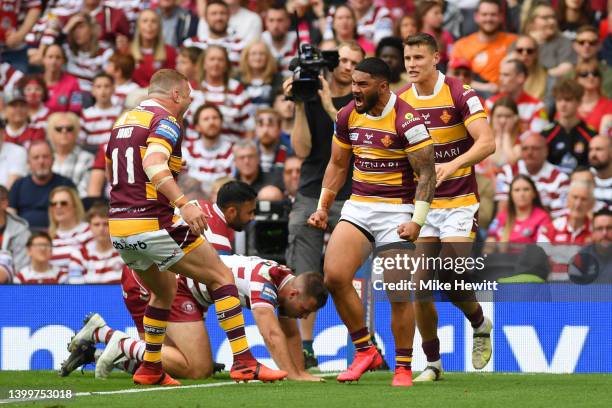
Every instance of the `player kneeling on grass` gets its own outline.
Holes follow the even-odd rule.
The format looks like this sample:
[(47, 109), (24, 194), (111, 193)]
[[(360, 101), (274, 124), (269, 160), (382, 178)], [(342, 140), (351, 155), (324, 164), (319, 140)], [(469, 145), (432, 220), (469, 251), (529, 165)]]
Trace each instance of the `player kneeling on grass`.
[[(305, 318), (325, 305), (328, 295), (321, 275), (313, 272), (295, 276), (287, 267), (260, 258), (234, 255), (221, 257), (223, 263), (232, 270), (242, 306), (251, 309), (259, 330), (273, 359), (280, 368), (288, 373), (288, 379), (304, 381), (322, 381), (319, 377), (314, 376), (305, 371), (299, 330), (295, 318)], [(199, 319), (187, 322), (174, 322), (166, 343), (162, 346), (161, 355), (163, 366), (169, 375), (179, 378), (205, 378), (211, 375), (213, 363), (209, 341), (203, 321), (207, 308), (214, 303), (206, 286), (190, 279), (181, 277), (178, 281), (177, 297), (181, 296), (182, 302), (173, 304), (172, 314), (185, 314), (185, 306)], [(127, 334), (110, 328), (99, 314), (89, 317), (87, 324), (74, 337), (87, 341), (77, 348), (62, 365), (61, 375), (66, 376), (81, 365), (96, 361), (96, 378), (106, 378), (115, 367), (132, 373), (142, 363), (146, 344), (143, 340), (130, 338)], [(104, 351), (94, 349), (93, 343), (105, 341), (110, 338)], [(277, 318), (275, 308), (279, 311)]]

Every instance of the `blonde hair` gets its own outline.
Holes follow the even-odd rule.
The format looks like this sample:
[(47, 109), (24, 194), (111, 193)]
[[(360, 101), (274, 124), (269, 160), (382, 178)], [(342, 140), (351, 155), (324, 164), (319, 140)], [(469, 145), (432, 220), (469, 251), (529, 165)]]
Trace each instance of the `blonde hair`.
[[(57, 193), (64, 192), (68, 193), (70, 195), (73, 207), (75, 212), (75, 216), (78, 223), (82, 222), (84, 220), (85, 214), (84, 208), (77, 191), (74, 188), (66, 186), (58, 186), (51, 191), (49, 195), (49, 204), (52, 199)], [(49, 227), (48, 231), (50, 236), (54, 237), (57, 234), (58, 226), (55, 221), (52, 214), (52, 207), (50, 204), (48, 210), (49, 223)]]
[(266, 65), (263, 74), (263, 82), (267, 84), (271, 83), (277, 71), (277, 62), (273, 56), (267, 44), (261, 40), (255, 40), (244, 48), (241, 54), (239, 68), (241, 75), (241, 82), (244, 84), (250, 84), (253, 79), (253, 74), (251, 68), (248, 63), (248, 54), (253, 47), (259, 45), (263, 45), (265, 50), (266, 58)]
[(140, 33), (138, 26), (143, 15), (148, 12), (153, 14), (157, 21), (159, 29), (156, 37), (154, 41), (153, 52), (153, 58), (157, 61), (165, 61), (167, 56), (165, 48), (165, 44), (163, 36), (162, 22), (160, 16), (152, 10), (147, 9), (142, 11), (138, 17), (135, 30), (134, 39), (130, 46), (130, 52), (138, 64), (143, 58), (142, 50), (141, 52), (142, 45)]
[(47, 135), (51, 134), (54, 130), (57, 123), (59, 121), (63, 118), (69, 119), (71, 123), (74, 128), (74, 133), (78, 136), (80, 132), (80, 119), (75, 113), (71, 112), (56, 112), (49, 115), (47, 123)]

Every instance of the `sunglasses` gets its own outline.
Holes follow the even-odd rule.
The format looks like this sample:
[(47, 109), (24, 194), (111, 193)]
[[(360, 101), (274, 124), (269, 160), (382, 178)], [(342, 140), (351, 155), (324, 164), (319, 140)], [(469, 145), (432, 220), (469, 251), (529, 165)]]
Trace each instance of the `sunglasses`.
[(65, 131), (66, 132), (72, 132), (74, 131), (74, 127), (72, 126), (57, 126), (53, 128), (56, 132), (61, 133)]
[(525, 54), (530, 55), (534, 54), (535, 50), (535, 48), (516, 48), (516, 52), (517, 52), (520, 54)]
[(51, 207), (57, 207), (55, 206), (61, 207), (65, 207), (69, 205), (69, 202), (67, 201), (54, 201), (50, 202), (50, 204)]
[(587, 40), (576, 40), (576, 43), (580, 45), (581, 46), (589, 45), (592, 46), (596, 46), (598, 43), (598, 41), (596, 40), (591, 41)]
[(591, 71), (585, 71), (577, 72), (577, 76), (581, 78), (586, 78), (590, 76), (592, 76), (598, 78), (602, 75), (601, 74), (598, 70), (595, 70)]

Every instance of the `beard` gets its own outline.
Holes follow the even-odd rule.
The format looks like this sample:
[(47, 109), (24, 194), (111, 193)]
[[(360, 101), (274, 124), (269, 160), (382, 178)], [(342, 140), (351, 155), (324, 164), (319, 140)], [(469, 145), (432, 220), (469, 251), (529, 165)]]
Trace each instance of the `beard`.
[(378, 102), (380, 96), (376, 93), (369, 95), (364, 95), (363, 98), (363, 102), (361, 106), (359, 107), (355, 107), (356, 111), (361, 114), (366, 113), (372, 109)]
[(590, 165), (596, 170), (604, 170), (607, 166), (607, 162), (596, 160), (598, 161), (594, 161), (590, 162)]

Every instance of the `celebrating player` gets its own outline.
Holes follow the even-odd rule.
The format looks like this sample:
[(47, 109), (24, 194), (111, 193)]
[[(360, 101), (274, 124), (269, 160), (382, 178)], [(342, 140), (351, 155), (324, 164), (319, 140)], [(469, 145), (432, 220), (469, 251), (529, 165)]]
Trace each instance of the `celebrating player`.
[[(152, 294), (143, 318), (146, 346), (142, 364), (134, 374), (134, 383), (142, 384), (179, 385), (162, 370), (161, 349), (164, 340), (170, 308), (177, 289), (175, 272), (207, 285), (215, 302), (218, 319), (230, 342), (235, 361), (229, 375), (236, 380), (259, 379), (265, 381), (283, 379), (286, 372), (272, 370), (258, 363), (252, 355), (246, 339), (242, 311), (231, 271), (222, 263), (213, 248), (201, 235), (207, 225), (201, 207), (185, 198), (175, 180), (181, 168), (181, 126), (176, 118), (182, 118), (191, 101), (189, 83), (186, 77), (174, 70), (163, 69), (156, 72), (151, 79), (148, 92), (150, 99), (144, 101), (136, 108), (122, 114), (113, 127), (106, 153), (108, 175), (111, 182), (111, 205), (109, 227), (113, 244), (129, 267), (135, 270)], [(178, 209), (184, 223), (173, 222), (174, 207)]]
[[(311, 226), (323, 229), (327, 227), (328, 214), (338, 190), (345, 182), (352, 153), (355, 157), (353, 173), (352, 195), (343, 207), (340, 221), (332, 233), (325, 256), (324, 267), (325, 282), (333, 297), (337, 310), (348, 329), (356, 350), (354, 361), (347, 370), (336, 377), (339, 382), (356, 381), (366, 371), (379, 367), (383, 361), (372, 341), (365, 323), (363, 306), (352, 284), (354, 275), (374, 245), (378, 251), (417, 239), (432, 200), (435, 186), (433, 143), (422, 120), (412, 108), (389, 90), (390, 69), (380, 58), (367, 58), (360, 62), (352, 75), (353, 100), (338, 113), (331, 157), (324, 176), (318, 208), (308, 221)], [(411, 366), (414, 319), (410, 300), (392, 302), (392, 329), (395, 339), (396, 365), (393, 386), (412, 386)]]
[[(435, 39), (430, 34), (419, 33), (407, 38), (405, 42), (405, 66), (412, 84), (398, 96), (415, 108), (424, 120), (434, 141), (437, 183), (433, 201), (416, 245), (429, 257), (440, 256), (443, 260), (447, 257), (470, 256), (471, 246), (477, 227), (476, 221), (479, 204), (476, 181), (473, 166), (484, 159), (495, 151), (495, 141), (479, 97), (472, 88), (453, 78), (447, 77), (436, 69), (440, 56)], [(483, 312), (473, 293), (452, 291), (447, 293), (455, 305), (462, 310), (474, 329), (472, 362), (475, 368), (480, 369), (486, 365), (492, 354), (490, 338), (492, 327), (490, 320), (483, 316)], [(442, 371), (439, 350), (440, 346), (437, 334), (438, 319), (434, 303), (430, 298), (420, 299), (414, 303), (417, 324), (423, 340), (422, 346), (428, 361), (428, 366), (415, 381), (432, 381), (440, 379)], [(438, 271), (441, 280), (451, 279), (452, 271)], [(442, 250), (433, 245), (442, 241)], [(425, 278), (417, 273), (417, 280)], [(421, 271), (427, 274), (432, 271)]]

